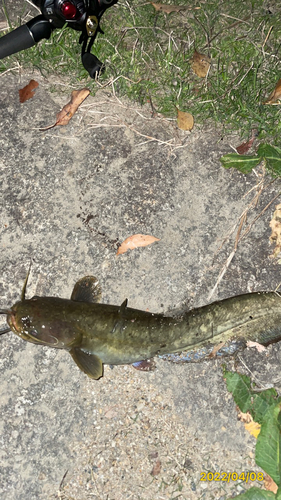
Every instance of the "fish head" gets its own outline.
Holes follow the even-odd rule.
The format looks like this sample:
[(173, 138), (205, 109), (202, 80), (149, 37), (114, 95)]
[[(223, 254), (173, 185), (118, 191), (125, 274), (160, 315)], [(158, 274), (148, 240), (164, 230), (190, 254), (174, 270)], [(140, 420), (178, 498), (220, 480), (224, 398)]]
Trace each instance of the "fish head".
[(7, 322), (11, 330), (21, 338), (29, 342), (57, 348), (70, 350), (74, 346), (78, 345), (81, 338), (81, 334), (78, 330), (74, 330), (72, 324), (65, 319), (60, 306), (55, 299), (51, 302), (39, 297), (33, 297), (32, 299), (20, 301), (13, 305), (7, 314)]

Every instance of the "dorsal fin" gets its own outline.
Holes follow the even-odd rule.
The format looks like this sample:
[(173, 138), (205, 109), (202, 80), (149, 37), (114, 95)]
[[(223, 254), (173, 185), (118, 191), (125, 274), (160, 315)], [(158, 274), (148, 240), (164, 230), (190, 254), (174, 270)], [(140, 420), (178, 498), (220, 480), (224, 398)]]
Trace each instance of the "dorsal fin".
[(126, 298), (121, 305), (118, 311), (119, 315), (122, 316), (125, 314), (127, 308), (128, 300), (127, 298)]
[(93, 276), (87, 276), (80, 279), (75, 285), (71, 296), (71, 300), (76, 301), (83, 302), (98, 303), (101, 299), (101, 288), (99, 282), (97, 278)]

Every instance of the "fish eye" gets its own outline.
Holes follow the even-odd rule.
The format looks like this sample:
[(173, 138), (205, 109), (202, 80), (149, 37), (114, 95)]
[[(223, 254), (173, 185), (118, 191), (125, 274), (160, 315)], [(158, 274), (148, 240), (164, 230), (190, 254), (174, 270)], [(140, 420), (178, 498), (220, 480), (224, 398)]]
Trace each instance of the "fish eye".
[(29, 333), (30, 335), (35, 337), (39, 336), (38, 332), (37, 331), (33, 329), (33, 331), (32, 329)]

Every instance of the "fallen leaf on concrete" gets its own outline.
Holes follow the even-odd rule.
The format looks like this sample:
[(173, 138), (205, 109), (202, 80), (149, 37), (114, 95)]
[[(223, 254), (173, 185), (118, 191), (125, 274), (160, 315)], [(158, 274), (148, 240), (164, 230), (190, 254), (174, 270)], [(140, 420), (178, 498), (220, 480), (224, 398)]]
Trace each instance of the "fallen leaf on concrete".
[(281, 251), (281, 204), (277, 204), (275, 208), (275, 213), (274, 211), (273, 217), (269, 224), (272, 231), (272, 233), (269, 239), (269, 240), (271, 244), (275, 244), (275, 247), (273, 251), (272, 257), (275, 258), (278, 256)]
[(281, 79), (279, 79), (274, 90), (263, 104), (276, 105), (280, 105), (281, 103)]
[(34, 97), (35, 91), (35, 89), (39, 86), (38, 82), (34, 80), (30, 80), (30, 82), (23, 88), (19, 90), (19, 93), (20, 103), (24, 103), (26, 101)]
[(83, 101), (87, 98), (90, 93), (90, 90), (86, 88), (82, 89), (73, 91), (71, 95), (71, 99), (62, 109), (57, 115), (55, 124), (48, 126), (39, 130), (44, 131), (50, 129), (58, 125), (62, 126), (67, 125)]
[(247, 341), (246, 344), (247, 347), (252, 348), (256, 348), (259, 353), (261, 353), (265, 351), (266, 351), (266, 347), (261, 344), (260, 344), (257, 342), (251, 341)]
[(195, 74), (200, 77), (202, 78), (206, 77), (207, 74), (209, 70), (211, 61), (210, 57), (206, 55), (200, 53), (195, 50), (193, 56), (191, 60), (191, 67)]
[(260, 432), (261, 425), (258, 423), (253, 421), (249, 423), (245, 423), (244, 426), (247, 431), (256, 438), (257, 438)]
[(244, 413), (240, 411), (239, 412), (237, 416), (240, 421), (244, 423), (248, 423), (253, 422), (253, 419), (250, 413), (249, 412), (245, 413)]
[(88, 96), (90, 94), (90, 90), (86, 88), (85, 88), (81, 90), (76, 90), (72, 92), (70, 102), (64, 106), (62, 110), (57, 114), (57, 118), (56, 125), (67, 125), (70, 120), (81, 104)]
[(155, 242), (160, 240), (160, 239), (150, 235), (136, 234), (125, 239), (118, 249), (116, 256), (124, 253), (128, 251), (127, 250), (131, 249), (131, 250), (139, 247), (143, 247)]
[(157, 459), (156, 463), (155, 463), (151, 472), (151, 475), (154, 476), (158, 475), (160, 473), (161, 469), (161, 463), (159, 459)]
[(246, 142), (242, 143), (240, 146), (236, 147), (236, 150), (238, 154), (242, 155), (247, 153), (251, 147), (254, 141), (254, 138), (252, 138)]
[(258, 133), (258, 132), (256, 129), (252, 131), (252, 135), (250, 139), (247, 141), (241, 144), (240, 146), (236, 147), (236, 150), (238, 154), (243, 155), (247, 153), (252, 146), (256, 137), (257, 137)]
[(217, 353), (225, 344), (225, 342), (221, 342), (215, 346), (214, 347), (208, 357), (211, 358), (212, 358), (216, 357)]
[(247, 413), (239, 412), (238, 417), (239, 420), (244, 423), (244, 426), (247, 431), (256, 438), (257, 438), (260, 432), (261, 426), (260, 424), (254, 421), (250, 413), (248, 411)]
[(160, 11), (168, 14), (172, 12), (178, 12), (182, 10), (184, 10), (188, 7), (183, 6), (171, 5), (162, 4), (160, 3), (150, 2), (153, 7), (154, 7), (156, 11)]
[(194, 125), (194, 119), (191, 113), (180, 111), (178, 108), (177, 110), (177, 121), (178, 127), (182, 130), (191, 131)]
[(265, 474), (264, 481), (264, 485), (265, 489), (274, 493), (275, 494), (276, 494), (278, 490), (278, 486), (277, 485), (273, 480), (268, 474)]

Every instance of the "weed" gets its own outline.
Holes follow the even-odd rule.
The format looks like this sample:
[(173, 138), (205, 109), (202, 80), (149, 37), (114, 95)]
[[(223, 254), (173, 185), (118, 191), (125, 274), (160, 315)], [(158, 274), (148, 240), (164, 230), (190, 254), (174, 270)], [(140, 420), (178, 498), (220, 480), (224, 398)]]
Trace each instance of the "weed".
[[(79, 33), (67, 28), (54, 32), (50, 40), (40, 42), (37, 46), (1, 61), (0, 70), (5, 71), (17, 61), (23, 68), (38, 67), (44, 76), (56, 72), (70, 84), (77, 86), (77, 81), (84, 81), (94, 94), (100, 86), (111, 85), (118, 96), (125, 96), (141, 105), (149, 101), (158, 112), (175, 118), (177, 108), (193, 113), (196, 123), (204, 123), (209, 120), (219, 123), (225, 131), (236, 130), (246, 138), (252, 128), (257, 128), (261, 138), (279, 145), (281, 124), (279, 107), (262, 105), (279, 78), (281, 25), (279, 20), (281, 6), (270, 7), (261, 0), (199, 0), (194, 2), (190, 0), (165, 0), (166, 4), (185, 6), (184, 10), (168, 14), (156, 11), (151, 3), (142, 3), (137, 0), (119, 0), (118, 4), (107, 11), (102, 20), (105, 35), (99, 35), (92, 50), (98, 58), (105, 63), (106, 71), (97, 82), (90, 80), (82, 65), (80, 57)], [(195, 49), (211, 58), (211, 69), (205, 78), (196, 77), (191, 68), (190, 61)], [(126, 78), (117, 78), (121, 75)]]

